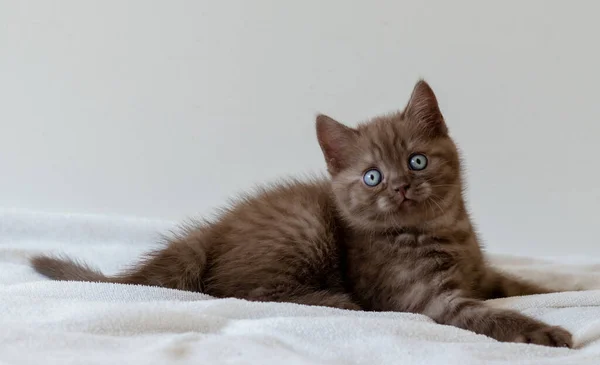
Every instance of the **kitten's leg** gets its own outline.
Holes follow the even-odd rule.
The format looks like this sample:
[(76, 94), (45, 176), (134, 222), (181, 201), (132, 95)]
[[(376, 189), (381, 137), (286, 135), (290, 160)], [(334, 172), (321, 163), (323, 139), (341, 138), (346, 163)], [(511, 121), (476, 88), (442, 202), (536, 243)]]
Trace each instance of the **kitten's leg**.
[(516, 277), (493, 270), (495, 269), (488, 268), (480, 286), (480, 291), (482, 299), (492, 299), (505, 297), (529, 295), (550, 293), (554, 291)]
[(307, 305), (311, 305), (331, 307), (352, 310), (362, 310), (358, 304), (354, 303), (349, 295), (344, 293), (334, 293), (326, 291), (317, 291), (290, 298), (289, 302)]
[(314, 306), (322, 306), (352, 310), (363, 310), (360, 306), (353, 301), (350, 295), (346, 293), (323, 290), (304, 290), (300, 292), (297, 290), (288, 293), (279, 291), (270, 291), (263, 288), (256, 289), (247, 299), (254, 301), (265, 301), (286, 302)]
[(556, 347), (572, 347), (572, 335), (563, 328), (546, 324), (513, 311), (489, 307), (483, 301), (463, 297), (459, 290), (440, 293), (428, 301), (422, 312), (439, 323), (458, 327), (491, 337), (499, 341), (528, 343)]

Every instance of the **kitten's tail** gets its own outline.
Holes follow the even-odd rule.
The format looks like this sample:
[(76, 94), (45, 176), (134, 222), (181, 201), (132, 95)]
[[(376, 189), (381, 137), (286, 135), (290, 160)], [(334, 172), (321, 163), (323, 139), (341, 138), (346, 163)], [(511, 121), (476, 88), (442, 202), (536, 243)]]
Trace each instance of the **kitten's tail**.
[(69, 281), (104, 282), (112, 283), (145, 285), (192, 291), (203, 291), (202, 281), (207, 259), (205, 242), (198, 236), (192, 235), (171, 241), (165, 248), (147, 254), (137, 265), (122, 273), (114, 276), (107, 276), (83, 263), (80, 263), (68, 258), (60, 258), (45, 256), (35, 256), (30, 261), (33, 268), (39, 273), (54, 280)]
[(32, 267), (39, 273), (51, 279), (62, 281), (78, 281), (101, 282), (106, 282), (111, 280), (107, 277), (99, 271), (92, 268), (85, 264), (77, 262), (68, 258), (62, 258), (39, 255), (40, 256), (34, 256), (31, 260)]

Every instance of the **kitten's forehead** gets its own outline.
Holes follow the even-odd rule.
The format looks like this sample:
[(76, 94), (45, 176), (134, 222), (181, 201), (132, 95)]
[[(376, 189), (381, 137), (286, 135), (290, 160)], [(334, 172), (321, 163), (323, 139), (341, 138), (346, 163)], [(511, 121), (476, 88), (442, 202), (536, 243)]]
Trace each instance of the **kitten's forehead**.
[(414, 143), (420, 143), (422, 139), (418, 137), (414, 128), (404, 117), (402, 113), (398, 113), (376, 118), (365, 124), (361, 125), (357, 128), (362, 136), (362, 145), (366, 150), (370, 151), (374, 154), (374, 158), (379, 160), (383, 159), (392, 158), (414, 147)]
[(376, 118), (364, 124), (357, 127), (361, 137), (359, 141), (362, 156), (356, 156), (366, 164), (383, 164), (396, 167), (405, 165), (410, 155), (414, 153), (424, 153), (430, 156), (454, 161), (458, 159), (456, 148), (450, 137), (446, 135), (432, 136), (417, 123), (405, 118), (402, 112)]

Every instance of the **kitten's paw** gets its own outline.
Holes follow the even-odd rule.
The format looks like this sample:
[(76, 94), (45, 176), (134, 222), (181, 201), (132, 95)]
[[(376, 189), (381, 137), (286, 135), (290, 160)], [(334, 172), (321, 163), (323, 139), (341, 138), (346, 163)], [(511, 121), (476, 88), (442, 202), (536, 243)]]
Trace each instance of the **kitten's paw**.
[(535, 344), (539, 345), (555, 347), (565, 347), (572, 348), (572, 334), (560, 327), (556, 326), (549, 326), (545, 325), (536, 329), (524, 332), (515, 338), (514, 342)]

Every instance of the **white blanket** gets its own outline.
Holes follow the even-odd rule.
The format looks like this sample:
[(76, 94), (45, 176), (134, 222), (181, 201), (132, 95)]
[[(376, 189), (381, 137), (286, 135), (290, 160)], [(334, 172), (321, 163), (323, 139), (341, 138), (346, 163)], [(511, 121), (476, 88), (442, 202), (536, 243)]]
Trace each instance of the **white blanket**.
[[(549, 323), (563, 326), (574, 333), (575, 349), (550, 348), (532, 345), (499, 343), (489, 338), (448, 326), (437, 325), (425, 316), (403, 313), (367, 313), (288, 304), (254, 303), (233, 299), (214, 299), (202, 294), (157, 288), (108, 284), (46, 281), (27, 266), (26, 256), (33, 252), (63, 252), (87, 261), (110, 273), (121, 269), (157, 242), (158, 234), (172, 228), (172, 223), (133, 219), (111, 219), (87, 216), (69, 216), (0, 212), (0, 363), (13, 364), (363, 364), (482, 364), (600, 364), (600, 290), (592, 290), (496, 300), (489, 305), (515, 309)], [(600, 288), (600, 260), (571, 260), (570, 264), (520, 258), (496, 257), (494, 261), (504, 268), (555, 287), (586, 289)]]

